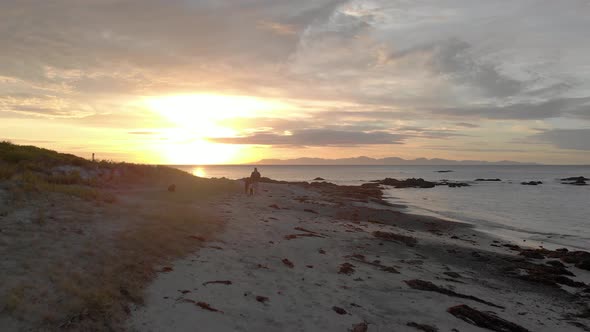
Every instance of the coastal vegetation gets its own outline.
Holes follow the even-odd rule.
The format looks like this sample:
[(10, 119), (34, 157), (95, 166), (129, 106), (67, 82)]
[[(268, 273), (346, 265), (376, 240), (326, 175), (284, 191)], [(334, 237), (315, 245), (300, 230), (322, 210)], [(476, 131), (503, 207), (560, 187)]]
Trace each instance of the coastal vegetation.
[[(10, 329), (32, 329), (55, 330), (66, 328), (89, 330), (118, 330), (130, 310), (130, 305), (142, 303), (144, 287), (167, 262), (194, 251), (223, 227), (216, 210), (209, 209), (210, 204), (238, 190), (233, 181), (222, 179), (202, 179), (169, 167), (99, 161), (95, 162), (78, 157), (32, 146), (23, 146), (1, 141), (0, 146), (0, 247), (2, 278), (0, 285), (0, 324)], [(175, 184), (175, 192), (167, 191), (171, 184)]]

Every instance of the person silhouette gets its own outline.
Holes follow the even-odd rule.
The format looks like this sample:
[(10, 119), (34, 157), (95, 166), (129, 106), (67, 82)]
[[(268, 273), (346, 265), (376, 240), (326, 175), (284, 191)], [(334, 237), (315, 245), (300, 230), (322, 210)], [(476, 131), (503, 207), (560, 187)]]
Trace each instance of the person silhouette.
[(250, 184), (249, 182), (250, 195), (253, 195), (258, 193), (259, 182), (262, 175), (258, 172), (257, 168), (254, 168), (254, 170), (251, 174), (249, 180)]

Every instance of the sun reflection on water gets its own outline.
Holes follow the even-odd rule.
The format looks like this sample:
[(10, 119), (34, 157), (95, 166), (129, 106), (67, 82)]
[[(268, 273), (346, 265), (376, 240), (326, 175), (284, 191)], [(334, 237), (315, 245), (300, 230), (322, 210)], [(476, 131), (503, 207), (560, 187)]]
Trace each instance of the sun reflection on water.
[(194, 176), (201, 177), (206, 177), (206, 172), (204, 168), (202, 167), (195, 167), (191, 172)]

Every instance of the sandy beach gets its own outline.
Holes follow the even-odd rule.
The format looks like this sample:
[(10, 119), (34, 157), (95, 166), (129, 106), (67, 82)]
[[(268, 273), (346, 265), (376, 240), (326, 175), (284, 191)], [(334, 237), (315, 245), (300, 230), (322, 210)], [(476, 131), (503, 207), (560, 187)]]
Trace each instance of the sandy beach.
[(475, 331), (588, 331), (590, 326), (588, 306), (590, 272), (548, 257), (557, 257), (555, 252), (527, 249), (506, 243), (477, 232), (469, 225), (402, 213), (398, 207), (380, 204), (379, 200), (360, 196), (335, 194), (338, 190), (298, 185), (264, 183), (258, 196), (250, 197), (237, 195), (227, 198), (217, 206), (224, 216), (225, 228), (197, 252), (164, 266), (146, 291), (145, 304), (133, 307), (127, 327), (135, 331)]
[(0, 246), (2, 278), (0, 285), (0, 325), (3, 331), (271, 331), (589, 331), (590, 252), (526, 247), (526, 243), (508, 243), (476, 230), (472, 225), (407, 213), (404, 206), (391, 204), (382, 198), (388, 182), (403, 187), (433, 187), (421, 179), (396, 180), (391, 179), (354, 186), (336, 185), (325, 181), (289, 182), (263, 178), (257, 195), (246, 196), (240, 180), (200, 178), (170, 167), (92, 161), (48, 150), (2, 143), (3, 154), (19, 162), (0, 161)]

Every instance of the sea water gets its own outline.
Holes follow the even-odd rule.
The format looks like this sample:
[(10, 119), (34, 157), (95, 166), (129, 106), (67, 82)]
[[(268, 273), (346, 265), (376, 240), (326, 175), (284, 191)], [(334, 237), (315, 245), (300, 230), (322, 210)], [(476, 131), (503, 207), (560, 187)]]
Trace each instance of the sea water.
[[(433, 181), (447, 180), (467, 182), (472, 186), (457, 188), (443, 186), (427, 189), (406, 188), (402, 189), (389, 188), (384, 191), (386, 198), (393, 203), (406, 205), (408, 213), (425, 214), (475, 225), (478, 229), (510, 240), (532, 245), (542, 245), (548, 248), (564, 247), (586, 250), (590, 250), (590, 186), (577, 186), (562, 184), (561, 178), (580, 176), (590, 177), (590, 166), (394, 166), (257, 166), (262, 175), (273, 179), (289, 181), (310, 181), (318, 177), (332, 183), (356, 185), (388, 177), (397, 179), (418, 178)], [(222, 177), (237, 179), (249, 176), (253, 166), (234, 166), (225, 165), (221, 166), (174, 166), (201, 177)], [(476, 182), (477, 178), (500, 178), (499, 182)], [(542, 181), (543, 184), (535, 186), (521, 185), (522, 181)], [(441, 169), (449, 172), (440, 173)]]

